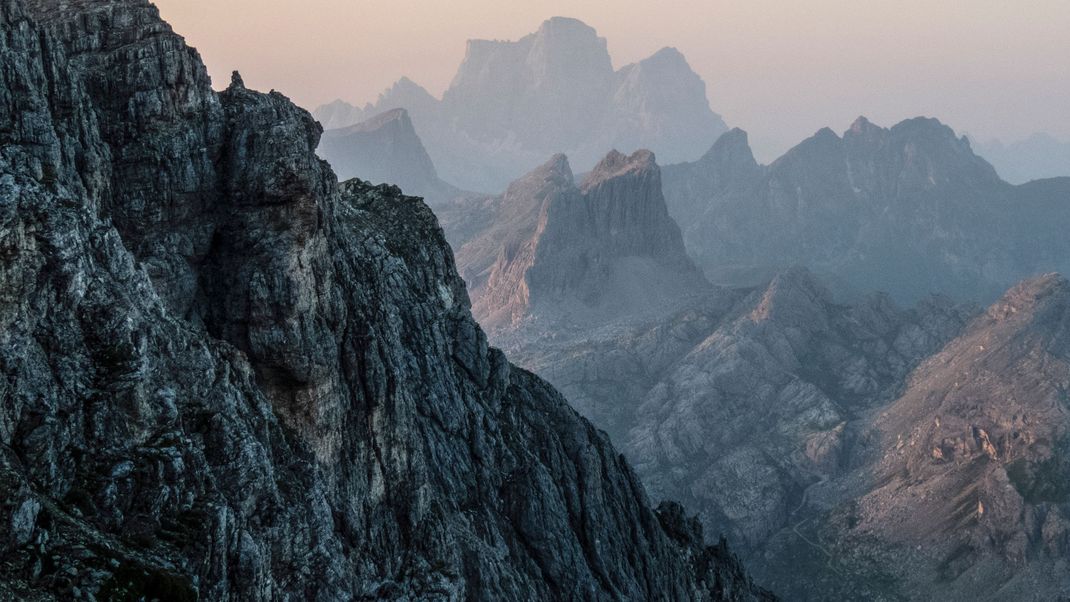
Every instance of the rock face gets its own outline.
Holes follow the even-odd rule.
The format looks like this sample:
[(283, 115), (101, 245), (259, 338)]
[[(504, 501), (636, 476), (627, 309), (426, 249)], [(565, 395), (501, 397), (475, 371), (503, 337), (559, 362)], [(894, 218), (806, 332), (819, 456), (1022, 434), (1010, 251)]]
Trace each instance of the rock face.
[(638, 480), (602, 434), (574, 413), (555, 390), (490, 348), (469, 313), (468, 297), (434, 217), (422, 202), (356, 180), (341, 185), (314, 152), (321, 131), (310, 116), (280, 95), (248, 91), (236, 75), (227, 91), (215, 94), (197, 54), (161, 20), (154, 6), (141, 0), (18, 0), (0, 6), (0, 293), (0, 595), (6, 599), (314, 599), (757, 599), (767, 595), (753, 587), (724, 547), (705, 547), (699, 526), (671, 504), (651, 511)]
[(457, 255), (460, 267), (473, 292), (475, 315), (486, 328), (512, 330), (525, 321), (549, 320), (559, 325), (573, 322), (587, 326), (624, 316), (630, 319), (653, 312), (657, 315), (709, 290), (701, 274), (686, 256), (679, 228), (669, 216), (661, 192), (660, 172), (652, 153), (640, 150), (628, 157), (614, 150), (577, 187), (567, 159), (562, 154), (511, 185), (487, 217), (488, 227), (460, 246)]
[[(868, 469), (870, 490), (849, 509), (855, 526), (842, 538), (849, 542), (863, 535), (896, 550), (920, 550), (900, 577), (916, 592), (928, 587), (926, 581), (949, 584), (929, 591), (947, 590), (962, 599), (1064, 598), (1070, 593), (1070, 579), (1060, 569), (1070, 551), (1070, 457), (1067, 388), (1070, 384), (1070, 283), (1055, 274), (1020, 283), (969, 325), (964, 333), (914, 371), (903, 395), (875, 418), (870, 436), (881, 454)], [(847, 512), (840, 507), (831, 521), (836, 526)]]
[(1070, 383), (1070, 283), (1053, 274), (1020, 284), (982, 314), (936, 297), (905, 311), (880, 294), (849, 305), (839, 303), (803, 269), (780, 273), (768, 286), (752, 291), (714, 291), (710, 297), (660, 320), (539, 333), (506, 340), (515, 359), (547, 377), (620, 444), (654, 498), (672, 497), (697, 510), (705, 529), (728, 534), (755, 575), (788, 599), (1059, 599), (1070, 594), (1070, 582), (1061, 568), (1070, 549), (1066, 390)]
[[(497, 191), (554, 153), (565, 153), (584, 170), (594, 165), (609, 148), (650, 148), (668, 161), (684, 161), (699, 156), (709, 142), (726, 129), (721, 118), (710, 110), (704, 84), (676, 49), (664, 49), (645, 60), (614, 72), (605, 41), (593, 29), (574, 19), (556, 17), (544, 22), (538, 31), (516, 41), (469, 40), (465, 59), (440, 103), (409, 80), (403, 80), (362, 111), (366, 115), (399, 107), (409, 109), (418, 130), (445, 179), (470, 190)], [(318, 108), (316, 117), (335, 123), (338, 104)]]
[[(770, 539), (766, 547), (771, 558), (784, 558), (761, 569), (783, 595), (798, 599), (848, 596), (844, 583), (866, 584), (869, 597), (880, 599), (1061, 599), (1070, 594), (1070, 580), (1063, 569), (1068, 550), (1067, 431), (1066, 385), (1070, 383), (1069, 324), (1070, 284), (1060, 276), (1048, 275), (1019, 284), (912, 372), (898, 398), (875, 409), (859, 426), (851, 466), (830, 480), (813, 485), (799, 511), (800, 522), (793, 534), (783, 533)], [(809, 547), (819, 560), (805, 567), (787, 559)], [(814, 575), (808, 583), (789, 577), (802, 568)]]
[(373, 183), (390, 183), (398, 185), (406, 194), (423, 197), (430, 205), (441, 205), (465, 193), (441, 180), (431, 159), (414, 129), (406, 109), (394, 109), (352, 126), (325, 132), (318, 148), (319, 155), (329, 162), (340, 179), (345, 180), (357, 177)]
[(692, 502), (706, 525), (717, 526), (737, 537), (748, 552), (756, 551), (771, 534), (785, 528), (807, 484), (834, 475), (851, 460), (848, 426), (869, 409), (888, 400), (912, 368), (958, 332), (968, 314), (944, 301), (932, 300), (912, 311), (901, 311), (884, 296), (872, 296), (854, 306), (837, 305), (809, 273), (798, 269), (779, 274), (765, 290), (748, 295), (722, 323), (666, 369), (643, 397), (625, 447), (654, 497), (684, 496)]
[(901, 302), (912, 302), (936, 291), (964, 299), (991, 301), (1019, 279), (1050, 270), (1066, 270), (1070, 249), (1063, 233), (1070, 221), (1070, 181), (1047, 181), (1020, 188), (1002, 182), (990, 165), (973, 153), (968, 142), (935, 120), (918, 118), (885, 130), (861, 118), (841, 137), (826, 128), (765, 168), (756, 164), (741, 131), (727, 133), (699, 162), (664, 168), (665, 195), (672, 215), (684, 228), (685, 244), (713, 281), (751, 284), (782, 268), (799, 263), (828, 278), (835, 287), (851, 291), (886, 290)]

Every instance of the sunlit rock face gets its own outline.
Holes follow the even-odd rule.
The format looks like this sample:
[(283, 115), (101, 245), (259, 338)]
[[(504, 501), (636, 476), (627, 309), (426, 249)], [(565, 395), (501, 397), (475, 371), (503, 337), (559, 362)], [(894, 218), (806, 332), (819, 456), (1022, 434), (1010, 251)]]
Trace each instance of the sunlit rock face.
[[(579, 170), (588, 171), (612, 147), (629, 153), (641, 148), (651, 149), (665, 161), (676, 162), (696, 159), (725, 128), (723, 120), (710, 109), (705, 85), (678, 51), (667, 48), (642, 61), (614, 71), (605, 41), (594, 29), (575, 19), (556, 17), (546, 21), (536, 32), (515, 41), (469, 40), (465, 58), (440, 103), (406, 78), (362, 110), (364, 116), (396, 108), (409, 109), (418, 132), (445, 180), (468, 190), (497, 192), (556, 153), (565, 153)], [(338, 103), (319, 108), (315, 116), (334, 127), (348, 126), (337, 121)]]
[(708, 291), (708, 284), (686, 254), (679, 228), (669, 216), (661, 191), (660, 171), (651, 152), (640, 150), (628, 157), (613, 150), (577, 186), (567, 158), (561, 154), (509, 186), (505, 194), (487, 204), (467, 209), (484, 213), (482, 230), (457, 245), (460, 270), (472, 288), (476, 318), (491, 331), (510, 331), (531, 322), (573, 323), (587, 327), (620, 318), (633, 319), (640, 315), (662, 315), (667, 308), (677, 307)]
[(550, 385), (513, 365), (489, 345), (469, 312), (468, 296), (437, 222), (425, 204), (390, 187), (338, 179), (315, 154), (321, 131), (313, 118), (282, 95), (249, 91), (236, 73), (224, 92), (215, 92), (197, 54), (142, 0), (15, 0), (0, 7), (0, 352), (0, 599), (352, 600), (647, 599), (738, 600), (763, 599), (724, 546), (706, 547), (699, 526), (672, 503), (653, 510), (632, 471), (603, 435), (576, 414)]

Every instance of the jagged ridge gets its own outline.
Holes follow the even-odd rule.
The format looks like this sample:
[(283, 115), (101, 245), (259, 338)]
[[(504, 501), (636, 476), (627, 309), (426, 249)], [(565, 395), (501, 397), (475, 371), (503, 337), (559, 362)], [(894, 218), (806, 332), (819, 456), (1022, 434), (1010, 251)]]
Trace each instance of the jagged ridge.
[(1052, 270), (1067, 270), (1070, 251), (1062, 233), (1070, 222), (1070, 181), (1051, 180), (1043, 186), (1011, 186), (1000, 180), (991, 166), (972, 152), (969, 142), (935, 119), (914, 118), (886, 129), (859, 118), (841, 137), (826, 127), (767, 166), (757, 166), (742, 132), (727, 133), (699, 162), (664, 167), (665, 196), (673, 217), (684, 226), (685, 243), (700, 265), (715, 282), (737, 282), (751, 285), (790, 265), (804, 264), (852, 293), (883, 289), (901, 302), (913, 302), (935, 292), (988, 303), (1021, 279)]
[(1, 5), (0, 138), (0, 374), (0, 594), (8, 598), (65, 599), (89, 593), (99, 598), (242, 599), (522, 599), (743, 599), (767, 596), (752, 586), (724, 548), (705, 548), (698, 529), (673, 505), (650, 511), (636, 478), (607, 442), (545, 383), (511, 365), (487, 343), (469, 313), (467, 295), (435, 219), (425, 205), (390, 188), (337, 180), (314, 154), (320, 131), (311, 118), (280, 95), (247, 91), (237, 75), (224, 93), (214, 93), (200, 60), (144, 0), (25, 1)]

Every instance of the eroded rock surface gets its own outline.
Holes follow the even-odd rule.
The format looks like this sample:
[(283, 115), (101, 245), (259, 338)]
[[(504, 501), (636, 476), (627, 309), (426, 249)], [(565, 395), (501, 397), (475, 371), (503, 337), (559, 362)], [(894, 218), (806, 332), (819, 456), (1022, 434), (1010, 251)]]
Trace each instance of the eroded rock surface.
[(310, 115), (279, 94), (251, 92), (236, 74), (226, 92), (214, 93), (199, 57), (141, 0), (17, 0), (0, 5), (0, 393), (0, 597), (15, 599), (319, 599), (764, 599), (724, 547), (706, 547), (699, 526), (673, 504), (650, 510), (643, 489), (621, 456), (546, 383), (515, 367), (491, 347), (470, 315), (468, 297), (436, 221), (426, 206), (391, 187), (352, 181), (341, 185), (314, 153), (321, 131)]
[(709, 285), (685, 253), (679, 228), (669, 215), (662, 195), (659, 169), (651, 152), (638, 150), (629, 157), (613, 150), (577, 186), (567, 157), (559, 155), (511, 185), (504, 195), (491, 201), (466, 207), (468, 214), (481, 214), (473, 227), (446, 211), (447, 227), (458, 240), (457, 258), (463, 274), (473, 290), (475, 315), (485, 327), (505, 333), (538, 321), (537, 329), (568, 328), (567, 323), (583, 329), (620, 319), (633, 320), (645, 315), (659, 316), (709, 292)]

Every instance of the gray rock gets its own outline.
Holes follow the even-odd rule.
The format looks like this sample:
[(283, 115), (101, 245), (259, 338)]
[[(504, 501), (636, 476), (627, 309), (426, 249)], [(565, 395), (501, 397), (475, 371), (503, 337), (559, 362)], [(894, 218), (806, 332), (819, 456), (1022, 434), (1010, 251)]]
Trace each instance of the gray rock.
[[(577, 187), (568, 161), (562, 154), (512, 184), (484, 216), (484, 227), (458, 246), (457, 256), (460, 268), (472, 289), (475, 317), (492, 332), (510, 331), (532, 322), (547, 322), (565, 330), (571, 324), (585, 328), (624, 316), (632, 319), (645, 314), (662, 315), (667, 309), (680, 306), (708, 291), (708, 284), (686, 254), (679, 228), (668, 215), (662, 195), (659, 169), (651, 152), (638, 150), (629, 157), (612, 150)], [(452, 221), (447, 227), (457, 230)]]
[(674, 505), (650, 510), (643, 488), (621, 456), (547, 384), (510, 364), (487, 341), (470, 316), (467, 293), (436, 221), (427, 206), (392, 187), (338, 181), (314, 152), (321, 130), (312, 117), (279, 94), (248, 91), (236, 73), (227, 91), (215, 93), (199, 58), (145, 0), (17, 0), (0, 8), (0, 263), (0, 598), (49, 600), (71, 597), (169, 599), (762, 599), (769, 595), (752, 585), (725, 546), (705, 546), (699, 526)]
[(325, 131), (317, 153), (331, 164), (332, 168), (341, 180), (357, 177), (375, 183), (389, 183), (398, 185), (406, 194), (423, 197), (430, 206), (442, 205), (458, 197), (470, 195), (441, 180), (431, 159), (414, 129), (406, 109), (393, 109), (352, 126)]
[(969, 142), (935, 119), (915, 118), (885, 130), (860, 117), (841, 137), (825, 128), (766, 167), (755, 162), (742, 131), (726, 133), (700, 161), (664, 167), (664, 192), (671, 214), (683, 227), (685, 243), (701, 268), (717, 283), (753, 286), (791, 265), (805, 265), (841, 292), (856, 296), (874, 290), (886, 291), (900, 303), (914, 303), (936, 292), (963, 301), (989, 303), (1021, 279), (1050, 271), (1068, 271), (1070, 253), (1064, 233), (1070, 223), (1070, 179), (1060, 178), (1015, 187), (1001, 180), (992, 166), (972, 152)]

